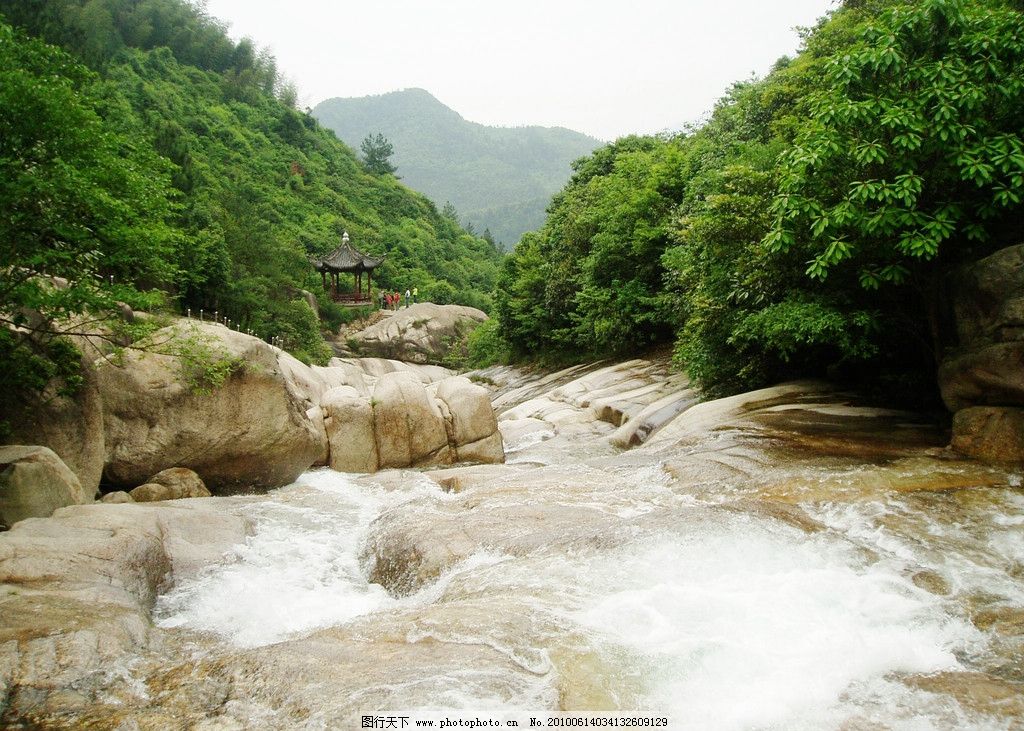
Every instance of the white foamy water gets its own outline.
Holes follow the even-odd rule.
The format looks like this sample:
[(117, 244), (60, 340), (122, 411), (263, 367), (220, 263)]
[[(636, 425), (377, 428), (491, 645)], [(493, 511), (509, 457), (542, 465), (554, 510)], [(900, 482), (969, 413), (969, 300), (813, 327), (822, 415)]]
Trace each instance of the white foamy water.
[(184, 627), (216, 634), (243, 648), (269, 644), (315, 628), (337, 625), (370, 612), (386, 608), (394, 601), (381, 586), (367, 582), (359, 566), (358, 553), (367, 525), (384, 505), (399, 502), (424, 486), (410, 485), (411, 493), (385, 493), (357, 487), (347, 475), (325, 470), (306, 473), (292, 486), (273, 492), (266, 501), (247, 503), (241, 509), (255, 519), (255, 533), (218, 564), (207, 567), (194, 579), (182, 582), (159, 599), (154, 613), (159, 627)]
[(968, 622), (950, 617), (938, 599), (916, 587), (894, 570), (866, 563), (863, 557), (832, 535), (805, 536), (799, 531), (749, 519), (723, 524), (697, 533), (654, 542), (595, 571), (594, 578), (608, 590), (596, 593), (573, 616), (599, 637), (605, 653), (618, 657), (643, 680), (643, 707), (666, 714), (685, 728), (743, 729), (750, 728), (835, 728), (851, 717), (875, 715), (869, 699), (880, 694), (887, 709), (877, 720), (901, 728), (933, 728), (945, 721), (923, 705), (901, 721), (899, 707), (907, 705), (908, 688), (888, 680), (890, 673), (928, 673), (962, 668), (955, 654), (980, 642), (980, 635)]
[[(408, 710), (543, 711), (537, 703), (556, 704), (580, 654), (600, 658), (593, 671), (607, 674), (592, 681), (621, 709), (670, 717), (674, 729), (816, 729), (884, 727), (894, 729), (1008, 728), (1007, 723), (969, 713), (949, 697), (927, 693), (900, 681), (903, 676), (965, 670), (965, 658), (985, 653), (986, 636), (972, 625), (956, 600), (918, 588), (910, 577), (925, 567), (969, 587), (988, 585), (1010, 602), (1023, 601), (999, 563), (1024, 560), (1020, 495), (1009, 493), (988, 507), (972, 508), (972, 521), (943, 524), (918, 503), (822, 505), (816, 515), (832, 528), (813, 534), (755, 515), (675, 503), (682, 518), (647, 528), (641, 516), (629, 539), (610, 548), (588, 543), (540, 548), (521, 556), (481, 552), (457, 564), (413, 597), (395, 599), (363, 576), (358, 559), (369, 523), (384, 510), (416, 497), (429, 521), (432, 501), (452, 500), (428, 479), (411, 477), (406, 490), (390, 492), (360, 485), (337, 473), (318, 470), (263, 500), (239, 506), (256, 517), (256, 533), (222, 562), (158, 599), (159, 625), (212, 632), (241, 647), (256, 647), (359, 618), (360, 637), (373, 639), (375, 617), (405, 611), (406, 641), (488, 646), (502, 653), (534, 678), (519, 691), (512, 677), (504, 699), (467, 692), (474, 669), (441, 696), (412, 696)], [(436, 605), (442, 608), (421, 622), (416, 611)], [(656, 499), (666, 489), (652, 482), (649, 492)], [(894, 516), (902, 530), (888, 527)]]
[(933, 571), (944, 579), (953, 595), (981, 594), (1018, 606), (1024, 605), (1024, 584), (1019, 577), (1024, 564), (1024, 494), (1014, 490), (992, 490), (978, 493), (975, 503), (965, 510), (953, 503), (950, 496), (926, 494), (885, 501), (866, 501), (854, 503), (825, 503), (812, 510), (819, 520), (858, 544), (879, 552), (884, 560), (913, 569), (925, 568)]

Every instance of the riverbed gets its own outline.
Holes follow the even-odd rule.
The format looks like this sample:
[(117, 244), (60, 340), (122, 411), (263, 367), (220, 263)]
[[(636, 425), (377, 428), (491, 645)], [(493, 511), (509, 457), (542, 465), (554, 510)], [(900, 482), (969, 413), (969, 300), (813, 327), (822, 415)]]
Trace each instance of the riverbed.
[[(246, 527), (239, 537), (160, 589), (151, 607), (152, 634), (125, 646), (82, 702), (51, 706), (41, 718), (106, 728), (354, 728), (363, 716), (523, 719), (550, 713), (599, 712), (668, 719), (671, 729), (1011, 729), (1024, 727), (1024, 500), (1020, 473), (963, 460), (943, 448), (942, 428), (918, 416), (863, 405), (853, 396), (822, 385), (797, 384), (724, 402), (681, 408), (632, 449), (620, 446), (623, 429), (668, 407), (660, 391), (640, 404), (636, 369), (575, 372), (513, 388), (491, 373), (506, 444), (507, 464), (353, 475), (318, 469), (267, 495), (179, 501), (179, 512), (201, 509)], [(648, 381), (666, 377), (649, 368)]]

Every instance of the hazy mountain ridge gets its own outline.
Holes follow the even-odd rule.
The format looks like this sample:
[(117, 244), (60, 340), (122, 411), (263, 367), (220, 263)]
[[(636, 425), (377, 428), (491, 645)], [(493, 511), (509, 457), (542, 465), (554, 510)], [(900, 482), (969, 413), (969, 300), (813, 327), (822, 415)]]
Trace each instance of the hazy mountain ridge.
[(404, 183), (426, 194), (440, 206), (451, 200), (461, 215), (479, 230), (489, 228), (496, 239), (511, 248), (523, 232), (535, 229), (544, 219), (544, 210), (552, 195), (561, 189), (571, 174), (570, 162), (593, 151), (602, 141), (562, 127), (493, 127), (469, 121), (422, 89), (408, 89), (381, 95), (353, 98), (335, 98), (319, 103), (312, 114), (347, 143), (357, 148), (368, 133), (382, 132), (394, 146), (393, 160)]

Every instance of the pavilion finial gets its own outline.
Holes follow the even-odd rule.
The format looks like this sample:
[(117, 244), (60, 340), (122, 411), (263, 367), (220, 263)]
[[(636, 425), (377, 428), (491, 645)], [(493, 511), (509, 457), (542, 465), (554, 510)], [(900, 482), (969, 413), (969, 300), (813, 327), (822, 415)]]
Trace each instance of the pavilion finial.
[(343, 234), (342, 239), (342, 243), (345, 244), (349, 243), (349, 235), (347, 231), (344, 231)]

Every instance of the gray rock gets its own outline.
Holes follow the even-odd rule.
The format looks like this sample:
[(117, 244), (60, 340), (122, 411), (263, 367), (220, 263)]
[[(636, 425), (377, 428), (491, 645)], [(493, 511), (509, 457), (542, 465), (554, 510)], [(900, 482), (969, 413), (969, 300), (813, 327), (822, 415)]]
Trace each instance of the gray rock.
[(0, 523), (7, 527), (27, 518), (50, 516), (56, 509), (66, 506), (92, 502), (94, 492), (84, 489), (77, 477), (51, 449), (39, 446), (0, 446)]

